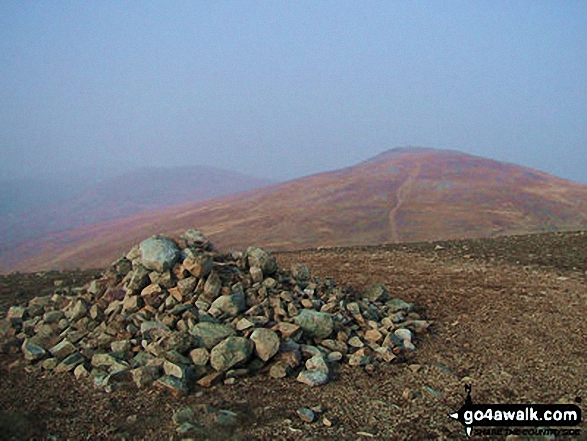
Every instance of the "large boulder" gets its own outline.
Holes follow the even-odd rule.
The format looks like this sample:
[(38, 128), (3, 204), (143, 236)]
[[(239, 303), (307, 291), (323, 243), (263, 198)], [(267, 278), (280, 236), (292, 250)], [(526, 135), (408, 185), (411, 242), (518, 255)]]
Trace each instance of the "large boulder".
[(153, 236), (141, 242), (139, 246), (141, 254), (141, 260), (144, 267), (151, 270), (162, 272), (171, 269), (178, 260), (180, 256), (180, 251), (177, 245), (171, 239), (160, 236)]

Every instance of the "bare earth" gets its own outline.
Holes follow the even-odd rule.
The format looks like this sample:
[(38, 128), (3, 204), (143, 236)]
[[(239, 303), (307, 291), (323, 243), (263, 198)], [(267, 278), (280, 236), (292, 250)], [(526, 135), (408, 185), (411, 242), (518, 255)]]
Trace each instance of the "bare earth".
[[(68, 374), (48, 373), (29, 367), (19, 354), (0, 354), (0, 439), (180, 439), (171, 418), (174, 411), (186, 405), (208, 404), (238, 413), (237, 426), (209, 426), (207, 439), (333, 439), (465, 439), (463, 427), (447, 415), (463, 405), (465, 382), (473, 383), (472, 399), (479, 403), (576, 403), (579, 397), (584, 415), (587, 391), (587, 233), (568, 233), (435, 243), (299, 251), (276, 254), (279, 264), (286, 269), (294, 262), (306, 263), (318, 277), (332, 277), (339, 284), (361, 289), (372, 283), (384, 283), (392, 295), (416, 304), (418, 311), (435, 323), (428, 334), (415, 341), (417, 349), (407, 362), (379, 366), (372, 375), (357, 367), (344, 366), (336, 380), (320, 388), (310, 388), (291, 378), (276, 381), (267, 374), (238, 380), (234, 386), (218, 385), (208, 389), (197, 389), (187, 397), (176, 398), (154, 389), (139, 391), (133, 387), (106, 394)], [(11, 305), (51, 291), (54, 279), (75, 279), (74, 286), (80, 285), (95, 273), (49, 273), (41, 277), (30, 274), (0, 277), (0, 304), (2, 317)], [(296, 414), (298, 407), (322, 405), (333, 427), (327, 427), (320, 422), (303, 423)], [(582, 422), (580, 439), (587, 439), (587, 426)]]

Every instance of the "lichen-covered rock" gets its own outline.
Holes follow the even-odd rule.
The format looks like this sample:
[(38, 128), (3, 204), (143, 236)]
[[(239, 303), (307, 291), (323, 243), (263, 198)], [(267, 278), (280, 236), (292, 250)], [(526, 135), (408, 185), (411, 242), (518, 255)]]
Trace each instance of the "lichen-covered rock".
[(253, 345), (251, 341), (243, 337), (233, 336), (227, 338), (215, 346), (210, 353), (210, 365), (217, 371), (221, 371), (223, 372), (239, 364), (247, 361), (250, 357), (253, 349)]
[(303, 330), (306, 333), (310, 336), (325, 340), (333, 331), (333, 322), (332, 317), (330, 314), (307, 309), (303, 309), (296, 318), (296, 322)]
[(251, 333), (250, 340), (254, 343), (255, 353), (260, 359), (266, 362), (274, 356), (279, 350), (280, 344), (280, 340), (276, 332), (265, 328), (257, 328)]

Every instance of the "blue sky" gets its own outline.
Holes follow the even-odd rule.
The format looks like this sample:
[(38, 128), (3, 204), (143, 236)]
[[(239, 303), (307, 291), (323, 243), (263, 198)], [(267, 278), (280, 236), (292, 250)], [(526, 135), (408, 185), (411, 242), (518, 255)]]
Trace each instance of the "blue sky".
[(4, 1), (0, 2), (0, 177), (68, 171), (73, 168), (93, 173), (145, 165), (208, 164), (281, 181), (354, 164), (396, 146), (420, 146), (453, 149), (535, 168), (587, 184), (587, 3), (583, 1), (366, 1), (128, 1)]

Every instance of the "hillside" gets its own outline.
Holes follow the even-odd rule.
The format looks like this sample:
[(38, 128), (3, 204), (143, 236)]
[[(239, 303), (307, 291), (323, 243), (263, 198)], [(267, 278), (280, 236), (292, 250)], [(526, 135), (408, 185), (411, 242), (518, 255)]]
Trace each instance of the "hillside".
[[(201, 166), (185, 166), (181, 167), (144, 167), (106, 178), (100, 182), (81, 185), (81, 180), (63, 178), (63, 182), (56, 179), (44, 181), (26, 180), (6, 182), (0, 189), (4, 193), (3, 197), (15, 207), (0, 214), (0, 262), (25, 257), (27, 253), (15, 253), (14, 248), (27, 242), (33, 243), (52, 234), (81, 228), (98, 223), (117, 220), (134, 214), (157, 211), (170, 206), (233, 194), (270, 185), (273, 181), (217, 168)], [(23, 203), (28, 200), (28, 210)]]
[(105, 266), (140, 238), (157, 233), (177, 234), (189, 227), (199, 228), (222, 248), (242, 248), (253, 243), (271, 249), (295, 249), (328, 246), (345, 246), (482, 237), (541, 232), (587, 229), (587, 187), (531, 169), (452, 151), (407, 148), (391, 150), (355, 166), (311, 176), (239, 195), (173, 207), (158, 213), (137, 215), (52, 236), (23, 248), (30, 253), (32, 248), (37, 255), (20, 267), (24, 269)]

